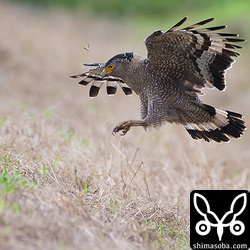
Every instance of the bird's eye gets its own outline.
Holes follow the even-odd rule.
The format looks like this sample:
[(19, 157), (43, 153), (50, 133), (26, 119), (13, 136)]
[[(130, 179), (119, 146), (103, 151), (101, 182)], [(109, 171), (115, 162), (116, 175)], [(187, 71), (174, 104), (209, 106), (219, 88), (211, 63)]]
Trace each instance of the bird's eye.
[(112, 69), (110, 70), (114, 69), (114, 65), (112, 64), (111, 63), (108, 67), (110, 68), (108, 69)]

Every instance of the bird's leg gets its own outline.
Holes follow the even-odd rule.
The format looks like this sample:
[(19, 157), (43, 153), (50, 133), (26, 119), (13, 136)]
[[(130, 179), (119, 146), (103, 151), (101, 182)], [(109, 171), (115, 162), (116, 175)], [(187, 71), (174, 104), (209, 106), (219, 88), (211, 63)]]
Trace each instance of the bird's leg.
[(128, 121), (124, 121), (120, 123), (113, 129), (112, 133), (114, 136), (117, 132), (122, 131), (121, 135), (123, 136), (129, 131), (131, 127), (140, 126), (147, 127), (149, 125), (148, 122), (147, 122), (143, 120), (126, 120)]

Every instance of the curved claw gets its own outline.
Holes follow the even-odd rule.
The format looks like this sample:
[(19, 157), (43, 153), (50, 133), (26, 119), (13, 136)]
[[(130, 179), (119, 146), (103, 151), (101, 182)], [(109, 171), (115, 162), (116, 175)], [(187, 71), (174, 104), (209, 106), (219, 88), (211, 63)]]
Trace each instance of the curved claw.
[(122, 133), (119, 135), (124, 136), (128, 131), (129, 130), (122, 129)]
[(124, 136), (129, 130), (131, 125), (130, 122), (126, 121), (124, 122), (123, 122), (119, 124), (113, 129), (112, 134), (113, 136), (116, 135), (117, 132), (122, 131), (121, 136)]
[(115, 136), (117, 132), (117, 126), (113, 129), (112, 134), (114, 136)]
[(119, 129), (119, 127), (117, 126), (113, 129), (112, 134), (114, 136), (115, 136), (117, 132), (121, 131), (123, 132), (119, 135), (123, 136), (129, 131), (125, 129)]

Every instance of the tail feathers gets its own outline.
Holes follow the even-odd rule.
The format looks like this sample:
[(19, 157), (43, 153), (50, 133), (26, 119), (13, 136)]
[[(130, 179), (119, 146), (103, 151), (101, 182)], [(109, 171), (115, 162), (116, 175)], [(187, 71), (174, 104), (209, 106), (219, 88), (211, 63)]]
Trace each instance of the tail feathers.
[(211, 111), (212, 118), (209, 122), (205, 122), (198, 124), (191, 123), (184, 126), (193, 139), (203, 139), (208, 142), (212, 140), (219, 142), (229, 142), (229, 137), (240, 138), (245, 130), (245, 122), (241, 119), (243, 115), (230, 111), (222, 110), (214, 108), (208, 105), (204, 105), (204, 109)]

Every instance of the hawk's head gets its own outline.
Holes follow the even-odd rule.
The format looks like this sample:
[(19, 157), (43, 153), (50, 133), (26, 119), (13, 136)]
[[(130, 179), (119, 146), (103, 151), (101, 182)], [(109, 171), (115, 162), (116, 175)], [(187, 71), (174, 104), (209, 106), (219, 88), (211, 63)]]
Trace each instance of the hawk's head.
[(112, 73), (113, 76), (118, 76), (120, 77), (122, 72), (126, 70), (126, 65), (132, 60), (133, 56), (133, 52), (127, 52), (125, 53), (116, 55), (110, 59), (105, 63), (103, 71), (101, 73), (101, 77), (103, 77)]

